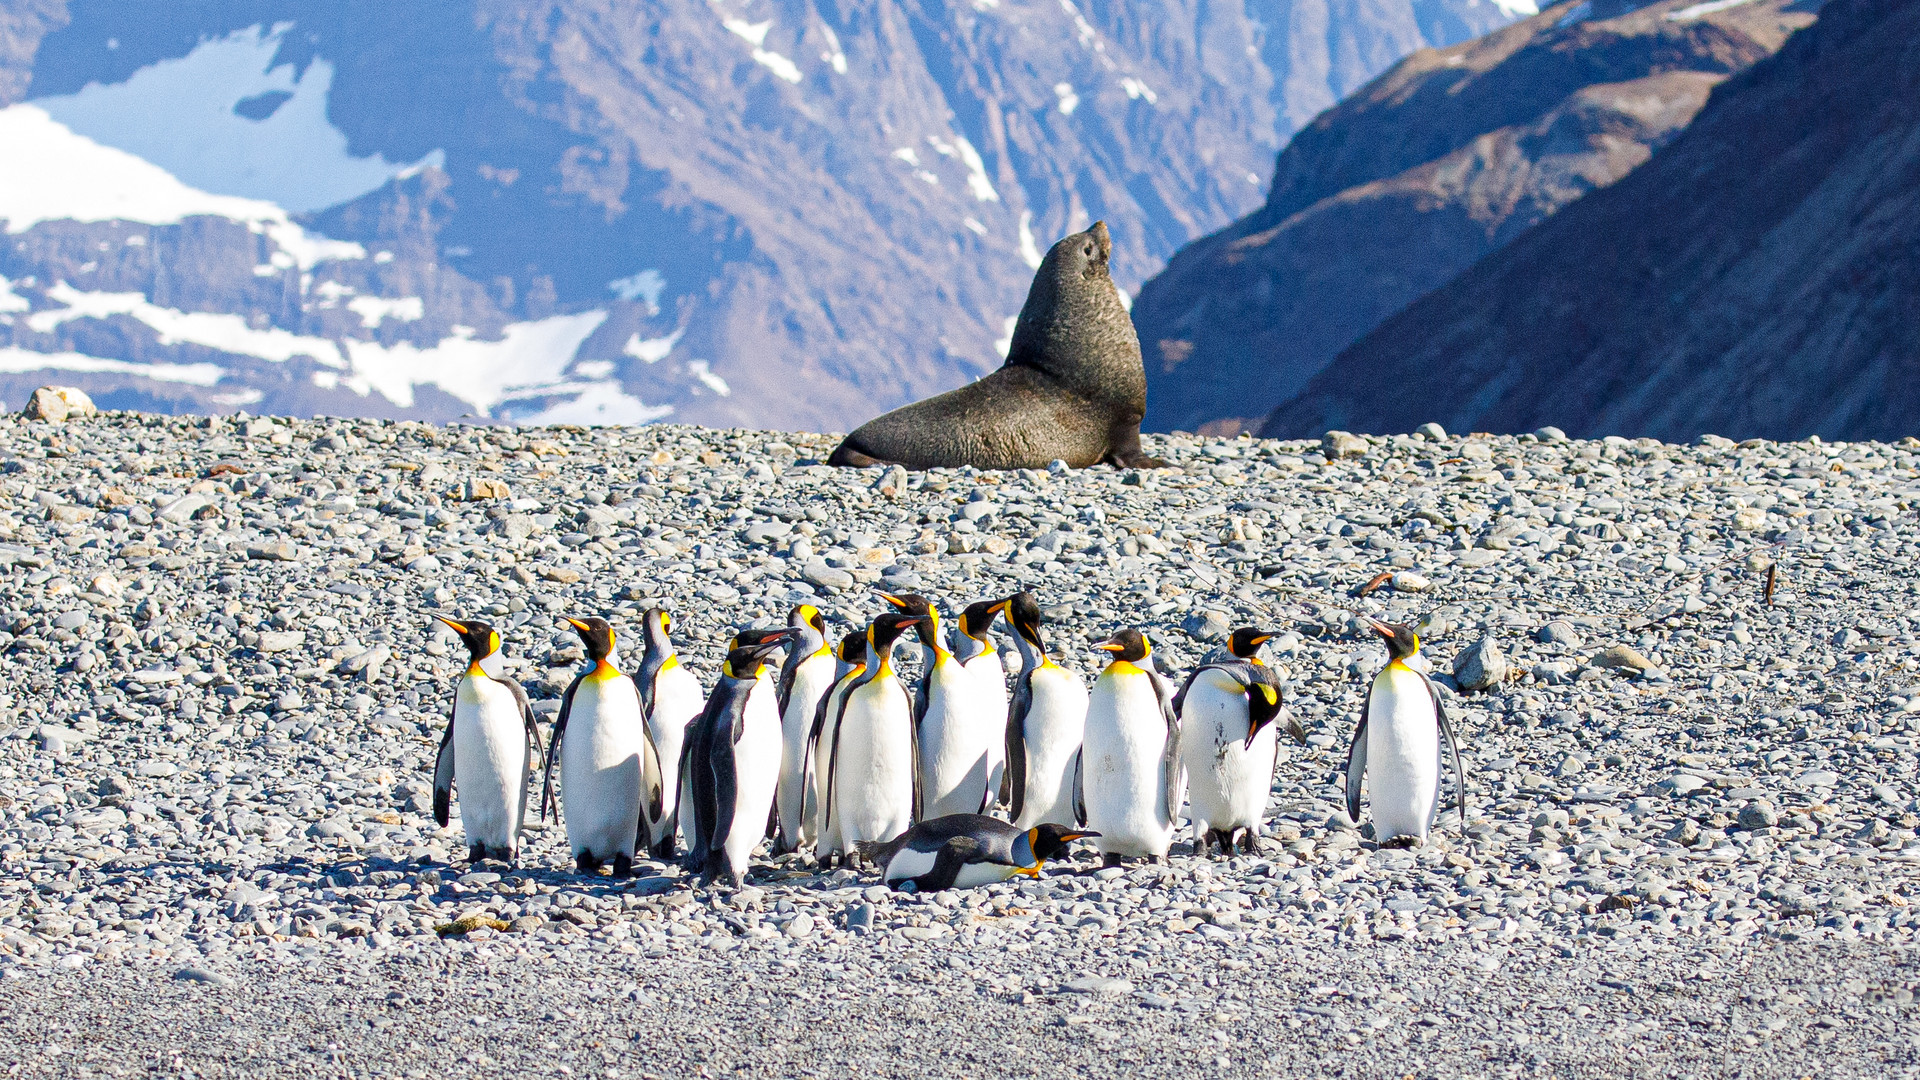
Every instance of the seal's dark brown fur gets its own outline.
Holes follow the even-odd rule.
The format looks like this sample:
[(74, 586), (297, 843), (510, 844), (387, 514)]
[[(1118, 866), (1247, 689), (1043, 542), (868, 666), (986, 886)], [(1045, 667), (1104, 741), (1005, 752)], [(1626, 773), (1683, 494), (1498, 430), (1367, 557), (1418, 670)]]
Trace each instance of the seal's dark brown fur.
[(890, 412), (863, 425), (844, 440), (830, 458), (831, 465), (856, 466), (897, 463), (913, 469), (970, 465), (984, 469), (1043, 468), (1057, 458), (1076, 468), (1105, 462), (1119, 466), (1156, 467), (1163, 463), (1142, 453), (1138, 426), (1144, 414), (1146, 386), (1137, 336), (1107, 269), (1112, 244), (1103, 221), (1055, 243), (1042, 262), (1016, 324), (1006, 365), (975, 383)]

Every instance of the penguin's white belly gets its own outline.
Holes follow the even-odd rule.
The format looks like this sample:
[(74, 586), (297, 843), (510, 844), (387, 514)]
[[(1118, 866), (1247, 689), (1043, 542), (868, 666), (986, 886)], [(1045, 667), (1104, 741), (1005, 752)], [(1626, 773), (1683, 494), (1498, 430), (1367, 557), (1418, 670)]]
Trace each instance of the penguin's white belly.
[(991, 798), (997, 798), (1003, 781), (1006, 763), (1005, 721), (1008, 712), (1009, 696), (1004, 668), (997, 653), (990, 650), (962, 664), (972, 681), (982, 715), (988, 718), (986, 747), (987, 765), (987, 789)]
[(1164, 856), (1172, 842), (1172, 823), (1166, 811), (1163, 763), (1168, 732), (1150, 676), (1143, 673), (1103, 674), (1090, 696), (1084, 737), (1082, 786), (1087, 812), (1087, 828), (1101, 834), (1094, 842), (1100, 851), (1128, 856)]
[[(652, 712), (647, 721), (648, 730), (654, 742), (663, 776), (662, 809), (661, 819), (655, 826), (651, 840), (658, 843), (673, 829), (680, 809), (678, 768), (688, 723), (703, 713), (705, 701), (698, 679), (677, 664), (656, 674)], [(679, 825), (686, 836), (693, 836), (691, 817)]]
[(488, 678), (463, 677), (458, 687), (453, 724), (455, 782), (462, 823), (468, 843), (511, 849), (516, 847), (525, 789), (527, 752), (524, 721), (510, 689)]
[(736, 875), (744, 875), (752, 853), (764, 837), (778, 782), (782, 751), (781, 725), (773, 685), (764, 678), (751, 691), (741, 718), (744, 729), (732, 747), (735, 779), (735, 802), (732, 822), (723, 844), (729, 864)]
[(965, 671), (955, 660), (947, 659), (939, 665), (919, 729), (920, 771), (924, 819), (962, 813), (981, 813), (991, 782), (997, 790), (996, 767), (1005, 752), (995, 754), (994, 747), (1005, 747), (1005, 695), (997, 708), (984, 692), (984, 681)]
[(1205, 674), (1187, 691), (1181, 719), (1181, 754), (1188, 778), (1188, 807), (1196, 837), (1212, 829), (1259, 828), (1269, 799), (1276, 748), (1274, 725), (1268, 724), (1256, 735), (1251, 747), (1246, 749), (1247, 697), (1237, 685), (1215, 686)]
[(820, 698), (831, 687), (835, 665), (831, 655), (821, 654), (804, 660), (796, 671), (786, 710), (782, 717), (782, 755), (777, 794), (779, 819), (786, 842), (797, 848), (813, 841), (813, 824), (805, 815), (810, 779), (807, 768), (806, 743)]
[[(884, 880), (895, 882), (918, 877), (931, 871), (937, 859), (937, 852), (923, 852), (904, 847), (886, 866)], [(985, 862), (968, 864), (959, 870), (952, 888), (970, 888), (1005, 881), (1016, 875), (1019, 870), (1009, 865)]]
[(643, 799), (643, 767), (646, 727), (635, 688), (627, 675), (602, 678), (589, 677), (577, 686), (561, 746), (561, 804), (572, 855), (587, 853), (604, 860), (617, 855), (634, 855)]
[(1078, 676), (1060, 667), (1041, 667), (1030, 676), (1032, 700), (1024, 723), (1026, 763), (1023, 805), (1015, 825), (1023, 831), (1047, 822), (1069, 825), (1075, 821), (1071, 780), (1075, 758), (1081, 747), (1088, 710), (1088, 693)]
[(1419, 674), (1390, 666), (1375, 680), (1368, 713), (1366, 781), (1371, 816), (1379, 842), (1410, 835), (1424, 840), (1431, 828), (1437, 800), (1440, 764), (1439, 732), (1430, 694)]
[(834, 826), (841, 849), (850, 852), (859, 841), (889, 841), (911, 826), (913, 817), (913, 757), (910, 728), (912, 722), (910, 702), (894, 678), (878, 678), (853, 692), (842, 715), (834, 766)]

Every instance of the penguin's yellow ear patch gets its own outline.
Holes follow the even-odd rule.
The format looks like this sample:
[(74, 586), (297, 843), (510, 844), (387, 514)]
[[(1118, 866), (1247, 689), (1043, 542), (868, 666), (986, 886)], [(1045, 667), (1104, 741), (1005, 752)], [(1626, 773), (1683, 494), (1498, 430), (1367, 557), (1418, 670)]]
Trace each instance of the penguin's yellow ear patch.
[(489, 648), (490, 652), (498, 652), (501, 646), (501, 638), (498, 631), (490, 632)]
[(1270, 705), (1275, 703), (1276, 699), (1276, 694), (1272, 686), (1264, 684), (1258, 684), (1257, 688), (1265, 701)]

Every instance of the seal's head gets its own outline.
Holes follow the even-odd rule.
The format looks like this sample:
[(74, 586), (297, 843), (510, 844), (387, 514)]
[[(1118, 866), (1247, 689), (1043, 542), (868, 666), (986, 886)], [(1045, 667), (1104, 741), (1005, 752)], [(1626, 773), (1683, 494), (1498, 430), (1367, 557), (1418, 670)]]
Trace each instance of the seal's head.
[(1137, 338), (1130, 317), (1108, 272), (1112, 241), (1104, 222), (1096, 222), (1090, 229), (1065, 237), (1052, 246), (1041, 263), (1015, 326), (1007, 364), (1035, 367), (1093, 400), (1123, 402), (1145, 411), (1145, 381)]

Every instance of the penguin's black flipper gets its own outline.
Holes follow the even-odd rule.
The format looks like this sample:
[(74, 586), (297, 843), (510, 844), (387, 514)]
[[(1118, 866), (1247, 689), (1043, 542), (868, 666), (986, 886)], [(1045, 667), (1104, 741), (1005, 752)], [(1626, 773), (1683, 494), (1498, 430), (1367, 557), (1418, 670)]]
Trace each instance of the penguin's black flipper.
[(1372, 690), (1371, 684), (1350, 746), (1346, 767), (1346, 779), (1345, 790), (1349, 819), (1357, 825), (1360, 820), (1360, 799), (1362, 782), (1366, 771), (1367, 759), (1366, 738)]
[(913, 883), (917, 892), (935, 892), (952, 888), (962, 868), (970, 864), (986, 861), (986, 851), (982, 844), (971, 836), (960, 835), (949, 838), (938, 850), (933, 867), (924, 874), (907, 880)]
[(1087, 824), (1088, 817), (1084, 794), (1083, 771), (1083, 757), (1084, 747), (1075, 753), (1072, 786), (1073, 784), (1073, 806), (1076, 824), (1082, 826)]
[(581, 675), (572, 680), (563, 695), (560, 709), (553, 727), (550, 750), (545, 763), (542, 793), (539, 808), (539, 820), (544, 821), (552, 807), (552, 782), (553, 768), (559, 753), (570, 715), (571, 705), (577, 689), (585, 676)]
[[(827, 785), (825, 794), (826, 804), (821, 810), (822, 819), (821, 830), (823, 834), (832, 821), (836, 804), (837, 752), (847, 703), (862, 680), (858, 674), (850, 672), (849, 677), (851, 681), (841, 697), (835, 714), (827, 761)], [(914, 761), (917, 769), (917, 753)]]
[(525, 744), (523, 764), (525, 769), (516, 819), (515, 836), (523, 829), (528, 792), (533, 776), (546, 762), (546, 754), (539, 735), (536, 718), (527, 694), (518, 682), (508, 678), (492, 677), (494, 681), (508, 689), (516, 704), (523, 721)]
[(1432, 701), (1438, 726), (1450, 756), (1456, 784), (1456, 806), (1463, 835), (1466, 827), (1465, 804), (1467, 790), (1465, 786), (1463, 769), (1457, 743), (1457, 737), (1436, 687), (1428, 677), (1422, 674), (1422, 678)]
[(740, 712), (745, 703), (746, 694), (740, 693), (730, 702), (734, 707), (718, 721), (725, 729), (714, 731), (708, 756), (713, 810), (712, 826), (708, 838), (703, 879), (708, 884), (731, 871), (726, 861), (725, 843), (735, 825), (737, 794), (734, 748), (742, 726)]
[(1162, 778), (1165, 801), (1164, 810), (1169, 824), (1176, 822), (1186, 797), (1186, 777), (1180, 755), (1180, 720), (1171, 683), (1155, 669), (1149, 668), (1148, 673), (1160, 704), (1162, 715), (1167, 727), (1162, 757)]
[(665, 778), (657, 747), (651, 736), (643, 729), (642, 787), (644, 800), (637, 838), (636, 850), (648, 847), (654, 825), (662, 820), (664, 807), (664, 794)]
[(448, 826), (450, 818), (450, 805), (454, 778), (453, 716), (451, 712), (437, 753), (434, 772), (433, 811), (436, 823), (442, 827)]
[(1033, 700), (1030, 671), (1024, 671), (1017, 678), (1010, 703), (1006, 732), (1006, 761), (1000, 800), (1009, 807), (1009, 820), (1018, 821), (1024, 806), (1026, 774), (1025, 725)]

